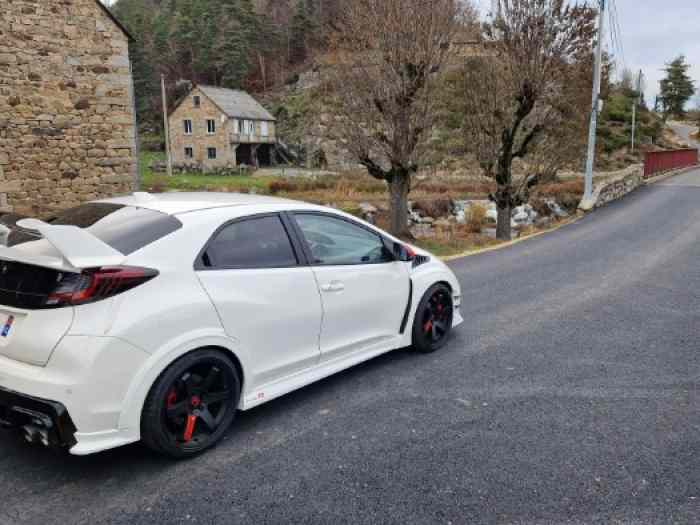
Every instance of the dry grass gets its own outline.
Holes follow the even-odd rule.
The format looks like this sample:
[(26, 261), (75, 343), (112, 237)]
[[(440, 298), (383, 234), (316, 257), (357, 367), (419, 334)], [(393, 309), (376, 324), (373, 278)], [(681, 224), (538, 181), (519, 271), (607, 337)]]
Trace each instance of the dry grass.
[(487, 221), (486, 217), (487, 209), (480, 205), (474, 205), (470, 207), (468, 217), (467, 223), (468, 229), (471, 233), (480, 234), (485, 226)]
[(453, 200), (449, 197), (440, 195), (440, 196), (430, 199), (422, 199), (414, 201), (413, 208), (424, 216), (435, 218), (447, 217), (453, 212)]
[[(539, 213), (544, 211), (544, 206), (543, 199), (548, 198), (556, 200), (560, 206), (570, 212), (575, 211), (583, 196), (584, 190), (584, 183), (583, 179), (565, 181), (542, 185), (535, 188), (532, 196), (531, 203), (535, 209)], [(550, 215), (547, 211), (544, 215)]]

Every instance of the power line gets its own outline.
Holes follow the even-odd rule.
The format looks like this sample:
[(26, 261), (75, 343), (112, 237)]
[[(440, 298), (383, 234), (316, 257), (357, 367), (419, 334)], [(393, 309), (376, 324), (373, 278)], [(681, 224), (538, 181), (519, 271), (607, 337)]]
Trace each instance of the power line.
[(618, 55), (623, 67), (623, 71), (627, 69), (626, 56), (625, 57), (624, 42), (622, 36), (622, 31), (617, 5), (615, 0), (610, 0), (610, 7), (609, 11), (611, 43), (613, 48), (613, 52)]

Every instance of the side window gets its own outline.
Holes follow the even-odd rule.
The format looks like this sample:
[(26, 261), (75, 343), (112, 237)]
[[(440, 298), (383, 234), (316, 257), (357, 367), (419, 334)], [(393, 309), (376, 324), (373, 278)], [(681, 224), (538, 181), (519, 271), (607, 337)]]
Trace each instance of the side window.
[(297, 265), (298, 261), (285, 228), (279, 216), (267, 216), (248, 219), (230, 224), (220, 231), (210, 243), (202, 257), (202, 261), (205, 267), (216, 268), (247, 269), (292, 267)]
[(194, 96), (193, 99), (193, 104), (195, 108), (199, 108), (201, 105), (201, 100), (200, 96)]
[(191, 135), (193, 129), (191, 120), (185, 120), (183, 121), (184, 125), (184, 133), (187, 135)]
[(210, 147), (208, 148), (207, 149), (208, 155), (208, 159), (213, 160), (217, 159), (217, 149), (215, 148)]
[(216, 130), (216, 121), (213, 119), (208, 119), (207, 122), (207, 130), (208, 134), (215, 134)]
[(315, 260), (315, 264), (328, 265), (343, 265), (374, 264), (390, 262), (394, 259), (386, 248), (380, 236), (360, 226), (339, 218), (338, 219), (325, 215), (308, 214), (298, 213), (295, 217)]

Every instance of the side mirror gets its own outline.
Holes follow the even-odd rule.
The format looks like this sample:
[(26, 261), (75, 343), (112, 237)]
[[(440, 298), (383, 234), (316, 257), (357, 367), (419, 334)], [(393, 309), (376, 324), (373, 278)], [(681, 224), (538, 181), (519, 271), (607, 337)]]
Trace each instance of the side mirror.
[(393, 248), (393, 252), (395, 257), (398, 261), (405, 262), (410, 262), (415, 259), (416, 255), (412, 248), (401, 243), (395, 242)]

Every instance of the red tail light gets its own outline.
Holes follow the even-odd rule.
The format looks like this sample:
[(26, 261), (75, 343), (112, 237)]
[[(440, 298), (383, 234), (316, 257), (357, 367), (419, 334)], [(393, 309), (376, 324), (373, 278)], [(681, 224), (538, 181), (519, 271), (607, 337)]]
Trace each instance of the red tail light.
[(75, 306), (94, 302), (109, 298), (132, 289), (152, 279), (158, 275), (158, 271), (146, 268), (120, 266), (118, 267), (106, 267), (95, 270), (89, 270), (79, 274), (62, 274), (62, 278), (58, 282), (53, 292), (48, 295), (45, 305), (46, 308), (54, 308), (66, 306)]

